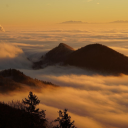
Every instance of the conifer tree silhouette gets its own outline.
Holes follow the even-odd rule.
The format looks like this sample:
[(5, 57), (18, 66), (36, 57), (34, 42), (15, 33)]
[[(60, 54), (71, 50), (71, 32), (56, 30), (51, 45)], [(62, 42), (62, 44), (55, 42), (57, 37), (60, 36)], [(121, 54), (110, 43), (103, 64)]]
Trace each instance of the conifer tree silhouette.
[(25, 98), (25, 100), (22, 100), (25, 105), (27, 105), (26, 110), (31, 113), (36, 112), (40, 111), (38, 110), (40, 109), (36, 109), (36, 104), (37, 106), (40, 102), (40, 101), (36, 95), (32, 95), (34, 94), (31, 92), (29, 92), (28, 99)]
[(45, 117), (45, 110), (39, 111), (39, 109), (36, 109), (36, 104), (37, 106), (40, 102), (40, 101), (36, 95), (35, 95), (31, 92), (29, 92), (28, 98), (29, 99), (25, 98), (26, 99), (21, 101), (26, 105), (26, 111), (30, 113), (31, 115), (28, 119), (30, 123), (30, 127), (33, 128), (46, 128), (47, 126), (47, 121)]
[(54, 121), (54, 122), (58, 121), (59, 122), (59, 126), (52, 127), (55, 128), (76, 128), (74, 124), (74, 121), (71, 122), (71, 117), (68, 115), (67, 110), (66, 108), (64, 111), (61, 111), (60, 109), (59, 113), (59, 117), (55, 120)]

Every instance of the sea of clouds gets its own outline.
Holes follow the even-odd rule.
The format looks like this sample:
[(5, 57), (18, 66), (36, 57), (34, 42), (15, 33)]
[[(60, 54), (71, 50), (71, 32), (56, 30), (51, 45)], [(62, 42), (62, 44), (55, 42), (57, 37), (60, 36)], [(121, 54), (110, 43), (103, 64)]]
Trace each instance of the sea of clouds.
[[(43, 89), (39, 92), (32, 90), (38, 97), (41, 101), (40, 108), (46, 110), (46, 117), (50, 120), (55, 119), (58, 115), (57, 110), (67, 108), (73, 120), (75, 120), (75, 123), (78, 128), (127, 128), (128, 126), (128, 75), (114, 76), (109, 76), (98, 74), (94, 72), (77, 68), (71, 66), (63, 67), (58, 65), (46, 67), (45, 69), (35, 70), (32, 69), (32, 62), (38, 61), (43, 54), (44, 56), (46, 52), (58, 45), (62, 42), (67, 44), (76, 49), (80, 48), (86, 45), (96, 43), (100, 43), (108, 46), (128, 56), (128, 30), (112, 30), (85, 30), (63, 30), (41, 31), (21, 31), (17, 32), (13, 31), (7, 31), (3, 33), (0, 33), (0, 70), (10, 68), (14, 68), (18, 69), (22, 71), (27, 75), (33, 78), (37, 78), (41, 80), (49, 81), (61, 87), (54, 89)], [(7, 102), (11, 100), (21, 100), (28, 96), (29, 89), (27, 87), (27, 91), (23, 92), (13, 92), (9, 94), (3, 95), (1, 93), (1, 101)]]

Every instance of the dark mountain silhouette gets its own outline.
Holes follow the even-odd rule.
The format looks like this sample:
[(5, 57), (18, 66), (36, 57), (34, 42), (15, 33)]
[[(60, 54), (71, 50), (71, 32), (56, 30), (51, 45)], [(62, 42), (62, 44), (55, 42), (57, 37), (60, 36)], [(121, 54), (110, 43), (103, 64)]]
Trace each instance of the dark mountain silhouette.
[(32, 77), (27, 76), (22, 72), (18, 71), (20, 70), (12, 69), (8, 69), (6, 70), (0, 71), (0, 92), (9, 91), (19, 89), (21, 89), (23, 86), (24, 85), (31, 87), (47, 87), (49, 86), (58, 87), (50, 82), (43, 81), (36, 79), (30, 78)]
[(70, 65), (76, 66), (78, 67), (90, 69), (92, 70), (106, 73), (119, 74), (121, 73), (128, 74), (128, 57), (127, 57), (120, 53), (106, 46), (99, 44), (92, 44), (81, 48), (75, 51), (71, 54), (69, 55), (67, 59), (64, 63)]
[(49, 61), (55, 62), (55, 63), (64, 61), (67, 57), (68, 55), (74, 51), (74, 49), (67, 45), (63, 43), (60, 43), (58, 47), (56, 47), (48, 52), (46, 55), (46, 59), (51, 60)]
[(75, 51), (74, 49), (69, 46), (65, 44), (61, 43), (58, 47), (56, 47), (48, 52), (46, 55), (40, 62), (36, 62), (33, 67), (36, 68), (42, 68), (50, 65), (59, 64), (64, 65), (62, 66), (68, 65), (84, 68), (94, 71), (98, 73), (105, 73), (114, 75), (118, 75), (122, 73), (124, 74), (128, 74), (128, 57), (106, 46), (101, 44), (91, 44), (81, 48)]
[(44, 67), (48, 65), (52, 65), (58, 63), (60, 63), (66, 60), (69, 54), (70, 54), (75, 50), (73, 48), (63, 43), (60, 43), (59, 46), (56, 47), (51, 50), (47, 53), (46, 54), (44, 57), (41, 57), (41, 61), (34, 63), (33, 69), (34, 68), (40, 68), (41, 66)]

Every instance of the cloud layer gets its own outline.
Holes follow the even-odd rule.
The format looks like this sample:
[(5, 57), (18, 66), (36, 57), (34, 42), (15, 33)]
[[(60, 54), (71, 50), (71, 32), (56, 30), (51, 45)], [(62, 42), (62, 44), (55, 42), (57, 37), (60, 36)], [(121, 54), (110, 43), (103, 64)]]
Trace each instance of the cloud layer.
[(39, 31), (28, 31), (12, 32), (8, 31), (5, 33), (0, 33), (0, 69), (11, 68), (18, 68), (22, 71), (27, 75), (31, 77), (41, 79), (39, 80), (49, 81), (53, 83), (62, 86), (57, 89), (43, 89), (38, 92), (28, 87), (25, 92), (13, 92), (8, 95), (0, 95), (2, 101), (6, 102), (12, 100), (21, 100), (27, 97), (29, 91), (32, 90), (38, 96), (41, 101), (40, 108), (47, 110), (46, 113), (47, 118), (51, 120), (55, 119), (58, 115), (57, 111), (60, 109), (68, 108), (70, 114), (75, 123), (78, 128), (127, 128), (128, 126), (128, 88), (128, 75), (123, 75), (118, 77), (114, 76), (106, 76), (98, 75), (94, 72), (93, 72), (72, 67), (51, 66), (44, 69), (38, 70), (34, 70), (28, 69), (32, 64), (25, 58), (28, 58), (34, 61), (39, 60), (41, 56), (51, 49), (55, 47), (60, 43), (63, 42), (67, 44), (76, 49), (84, 46), (88, 44), (96, 43), (100, 43), (108, 46), (128, 56), (128, 29), (113, 29), (95, 30), (89, 29), (83, 30), (61, 30)]
[[(114, 128), (112, 127), (119, 128), (126, 128), (128, 127), (128, 123), (126, 118), (128, 117), (128, 109), (127, 111), (128, 104), (128, 100), (127, 102), (128, 96), (128, 77), (127, 75), (123, 75), (119, 77), (113, 76), (88, 75), (86, 75), (90, 73), (89, 72), (85, 70), (74, 69), (74, 67), (67, 67), (67, 69), (62, 67), (50, 67), (44, 70), (40, 70), (32, 73), (32, 71), (23, 71), (29, 74), (31, 74), (32, 77), (36, 77), (43, 80), (50, 80), (54, 83), (59, 85), (63, 87), (57, 90), (47, 91), (43, 91), (42, 94), (38, 94), (41, 100), (41, 103), (51, 107), (52, 110), (68, 108), (72, 117), (76, 122), (76, 125), (80, 128), (109, 128)], [(67, 73), (64, 72), (67, 71)]]
[(108, 46), (114, 48), (120, 52), (126, 55), (128, 55), (127, 48), (128, 50), (128, 30), (126, 29), (103, 29), (88, 29), (88, 28), (85, 30), (80, 29), (72, 30), (66, 30), (62, 29), (60, 30), (40, 31), (26, 31), (12, 32), (8, 31), (5, 33), (0, 33), (0, 41), (5, 43), (8, 42), (19, 47), (24, 51), (25, 55), (33, 61), (38, 61), (41, 56), (51, 49), (55, 47), (61, 43), (65, 43), (69, 45), (75, 49), (77, 49), (86, 45), (96, 43), (100, 43)]
[[(54, 119), (58, 116), (57, 112), (60, 108), (61, 109), (67, 108), (72, 118), (72, 120), (75, 120), (75, 125), (79, 128), (127, 128), (128, 126), (127, 117), (128, 119), (128, 108), (127, 110), (128, 104), (128, 85), (127, 83), (128, 77), (127, 75), (123, 75), (119, 77), (115, 76), (90, 75), (88, 71), (84, 70), (80, 70), (73, 67), (68, 67), (64, 68), (59, 66), (56, 67), (50, 67), (46, 69), (38, 70), (34, 71), (30, 70), (22, 70), (24, 73), (34, 78), (42, 79), (43, 80), (50, 81), (61, 86), (60, 88), (54, 89), (44, 89), (44, 88), (38, 92), (37, 92), (33, 90), (34, 92), (38, 97), (41, 101), (41, 103), (39, 107), (46, 110), (46, 116), (47, 114), (47, 118), (51, 119), (49, 121)], [(28, 92), (19, 92), (21, 93), (13, 92), (15, 93), (11, 93), (11, 97), (7, 95), (5, 96), (7, 97), (1, 95), (1, 99), (5, 101), (8, 101), (13, 99), (18, 100), (24, 99), (28, 94)], [(64, 72), (66, 71), (67, 73)]]

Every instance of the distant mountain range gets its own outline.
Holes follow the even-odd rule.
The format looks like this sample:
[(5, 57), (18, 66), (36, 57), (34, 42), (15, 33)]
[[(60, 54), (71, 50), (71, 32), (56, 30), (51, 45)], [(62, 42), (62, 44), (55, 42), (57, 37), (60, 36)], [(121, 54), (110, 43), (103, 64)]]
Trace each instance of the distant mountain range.
[(60, 23), (60, 24), (71, 25), (75, 24), (75, 25), (79, 24), (78, 25), (93, 24), (104, 24), (113, 23), (118, 24), (123, 23), (121, 24), (125, 23), (124, 24), (128, 23), (128, 20), (120, 20), (108, 22), (90, 22), (76, 21), (71, 20), (69, 21), (65, 21)]
[(74, 21), (70, 20), (72, 21), (67, 21), (60, 23), (63, 24), (88, 24), (88, 22), (76, 21)]
[(124, 20), (116, 20), (118, 21), (109, 22), (112, 23), (128, 23), (127, 19), (126, 21)]
[(34, 63), (34, 68), (42, 68), (46, 66), (57, 64), (60, 64), (64, 66), (69, 65), (88, 69), (97, 72), (113, 74), (115, 74), (115, 75), (123, 73), (124, 74), (128, 74), (128, 57), (106, 46), (101, 44), (91, 44), (81, 48), (77, 50), (75, 50), (69, 46), (63, 43), (60, 43), (59, 46), (58, 46), (51, 50), (43, 57), (42, 57), (41, 61)]
[(12, 69), (8, 69), (6, 70), (0, 71), (0, 92), (4, 92), (16, 90), (20, 90), (24, 87), (23, 86), (35, 87), (39, 88), (42, 87), (40, 88), (45, 87), (58, 87), (50, 82), (43, 81), (36, 79), (30, 78), (32, 77), (27, 76), (22, 72), (18, 71), (20, 70)]

